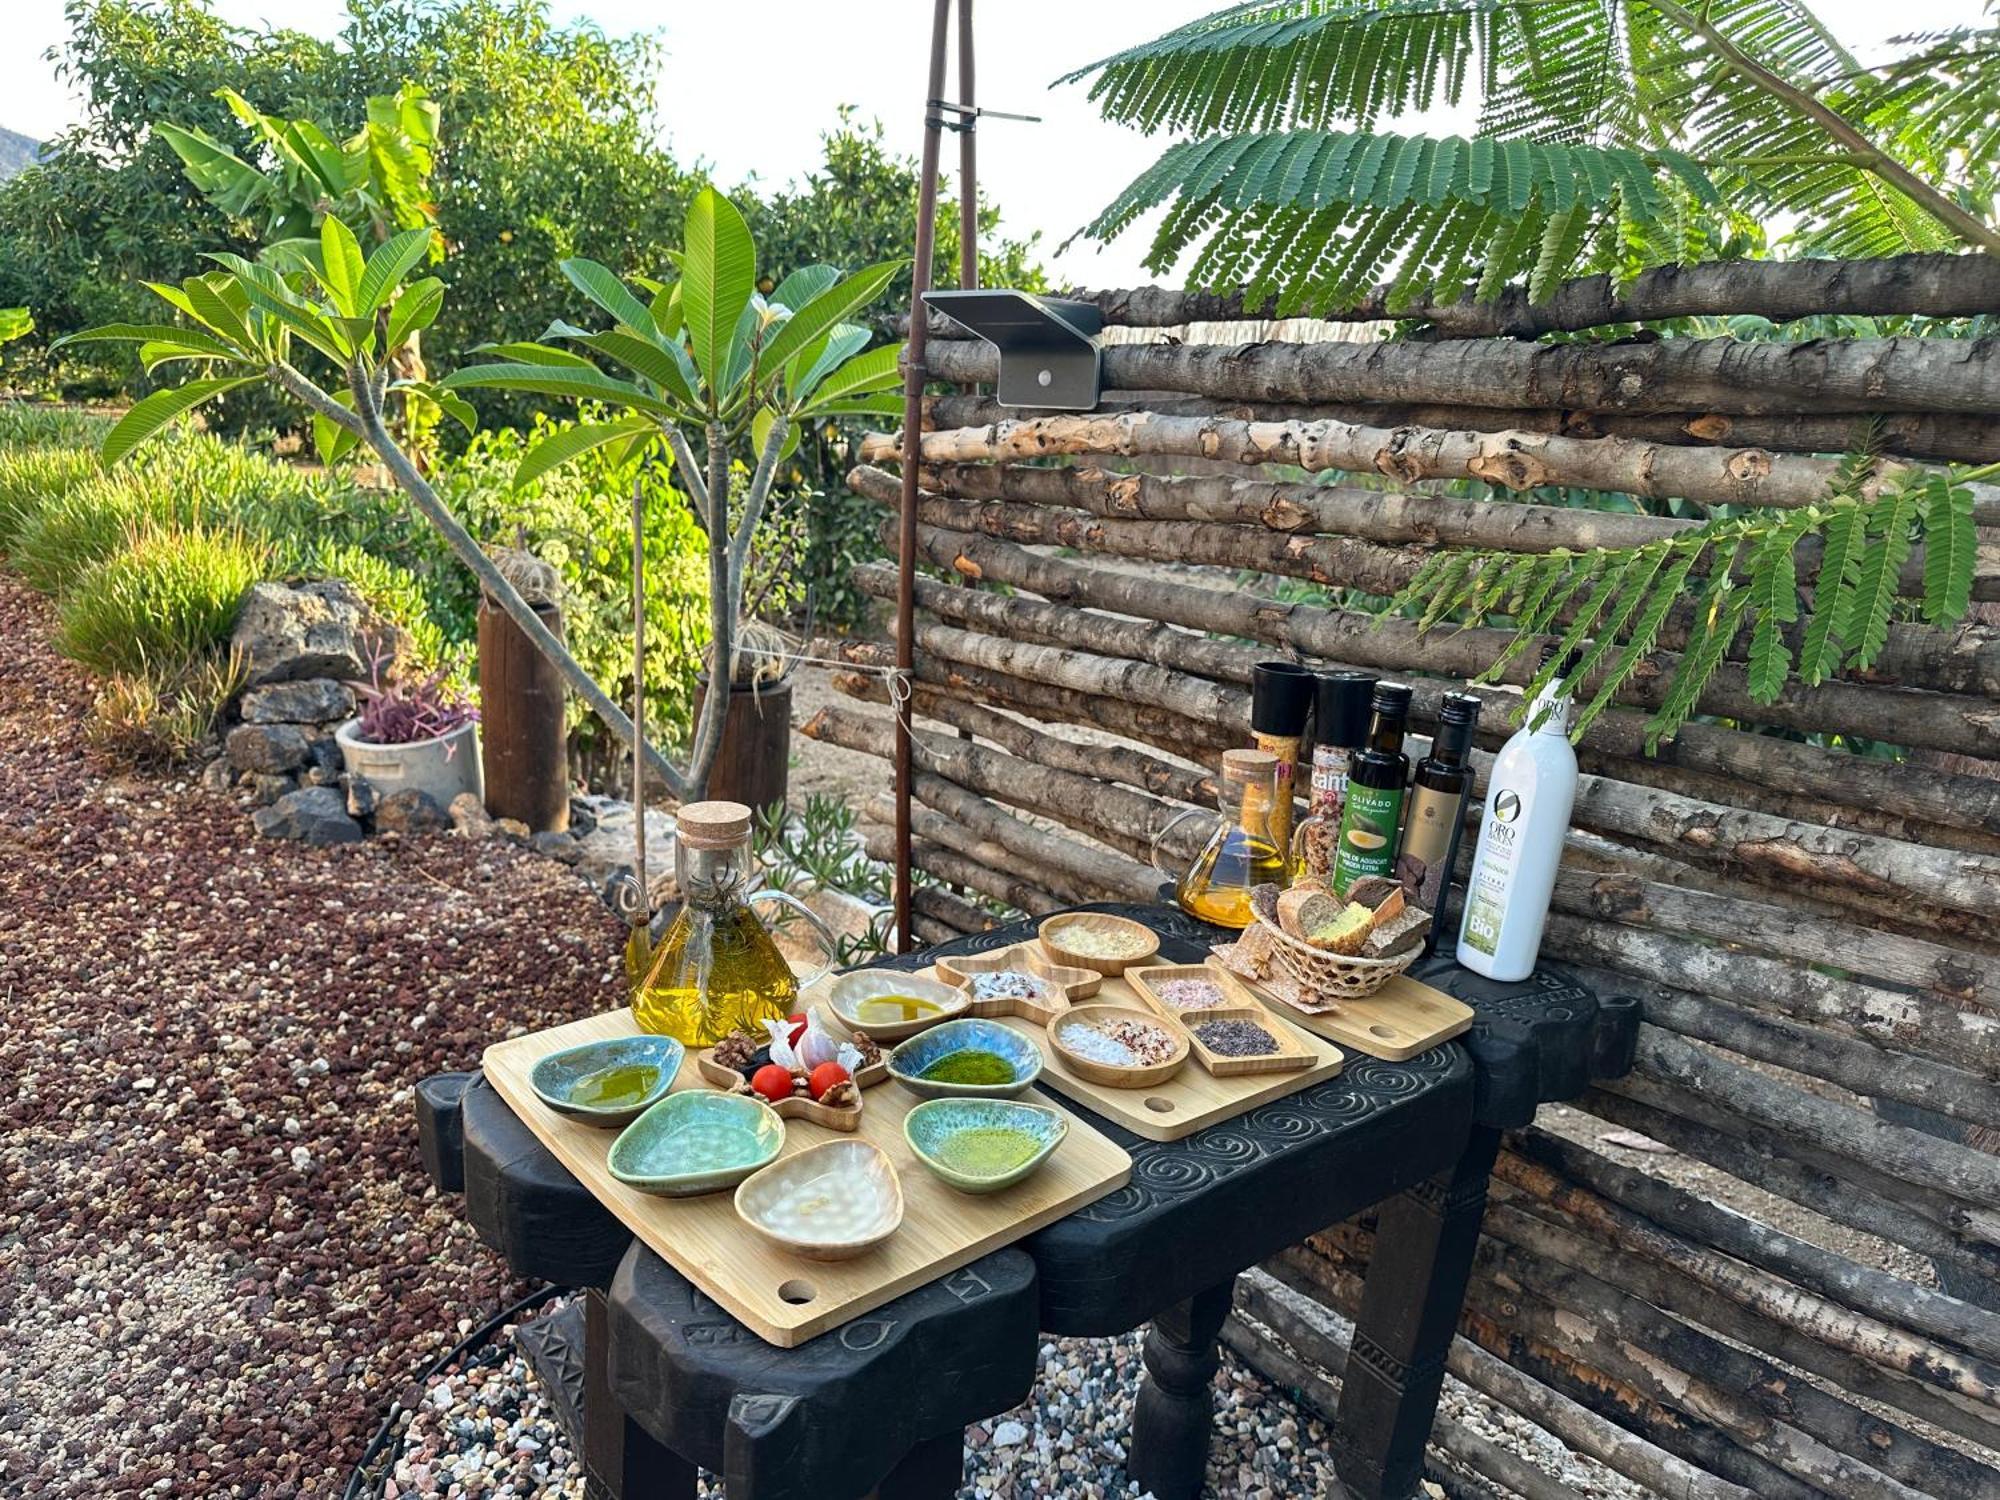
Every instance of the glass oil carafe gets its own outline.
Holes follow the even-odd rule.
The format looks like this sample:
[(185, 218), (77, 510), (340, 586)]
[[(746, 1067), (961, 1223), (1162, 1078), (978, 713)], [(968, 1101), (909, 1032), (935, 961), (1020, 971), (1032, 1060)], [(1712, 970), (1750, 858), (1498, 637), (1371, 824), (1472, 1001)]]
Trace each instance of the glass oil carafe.
[[(678, 815), (676, 873), (684, 905), (654, 950), (651, 966), (633, 992), (631, 1006), (641, 1031), (672, 1036), (691, 1048), (713, 1046), (737, 1029), (763, 1037), (765, 1020), (785, 1018), (796, 1010), (800, 990), (832, 967), (835, 943), (823, 922), (786, 891), (750, 889), (757, 868), (751, 850), (751, 811), (741, 803), (720, 801), (686, 804)], [(782, 904), (804, 919), (825, 954), (822, 968), (803, 978), (796, 976), (754, 908), (761, 903)]]
[(1289, 862), (1272, 836), (1271, 816), (1278, 794), (1278, 760), (1272, 753), (1244, 748), (1224, 753), (1215, 826), (1200, 852), (1175, 883), (1178, 904), (1193, 916), (1219, 926), (1242, 929), (1251, 922), (1250, 892), (1257, 885), (1289, 883)]

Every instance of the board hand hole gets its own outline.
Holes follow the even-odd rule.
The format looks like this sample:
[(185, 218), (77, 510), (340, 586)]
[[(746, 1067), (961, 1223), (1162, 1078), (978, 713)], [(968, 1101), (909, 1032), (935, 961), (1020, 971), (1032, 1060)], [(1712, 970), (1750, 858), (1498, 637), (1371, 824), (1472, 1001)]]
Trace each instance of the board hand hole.
[(1369, 1025), (1368, 1031), (1371, 1036), (1384, 1039), (1393, 1038), (1398, 1035), (1394, 1028), (1378, 1024)]
[(783, 1302), (794, 1305), (808, 1304), (817, 1297), (817, 1289), (812, 1282), (802, 1279), (793, 1279), (783, 1282), (778, 1288), (778, 1294)]
[(1159, 1096), (1150, 1096), (1144, 1102), (1147, 1109), (1153, 1112), (1164, 1114), (1173, 1112), (1176, 1107), (1173, 1101)]

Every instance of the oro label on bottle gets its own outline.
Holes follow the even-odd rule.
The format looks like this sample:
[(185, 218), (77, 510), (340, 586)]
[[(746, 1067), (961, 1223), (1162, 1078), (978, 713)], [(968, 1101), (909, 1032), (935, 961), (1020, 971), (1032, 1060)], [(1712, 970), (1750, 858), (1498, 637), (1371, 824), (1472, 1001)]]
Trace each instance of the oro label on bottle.
[(1333, 874), (1335, 889), (1342, 892), (1354, 881), (1365, 876), (1389, 874), (1393, 868), (1405, 788), (1372, 788), (1351, 780), (1348, 784)]
[(1492, 794), (1476, 862), (1469, 876), (1466, 911), (1461, 934), (1462, 941), (1490, 957), (1496, 954), (1507, 901), (1521, 857), (1522, 847), (1521, 833), (1527, 824), (1533, 793), (1502, 787)]

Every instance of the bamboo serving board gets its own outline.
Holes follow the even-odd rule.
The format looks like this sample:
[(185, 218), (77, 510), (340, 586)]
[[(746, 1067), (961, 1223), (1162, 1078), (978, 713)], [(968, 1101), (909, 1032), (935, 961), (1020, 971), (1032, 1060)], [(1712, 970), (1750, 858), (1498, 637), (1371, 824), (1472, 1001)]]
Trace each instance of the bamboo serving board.
[[(1192, 1059), (1172, 1079), (1146, 1088), (1120, 1088), (1086, 1081), (1068, 1069), (1041, 1026), (1021, 1017), (995, 1018), (1035, 1041), (1046, 1059), (1039, 1083), (1148, 1140), (1172, 1141), (1233, 1118), (1261, 1104), (1338, 1075), (1345, 1063), (1345, 1054), (1322, 1039), (1308, 1036), (1302, 1043), (1314, 1052), (1312, 1065), (1289, 1072), (1215, 1078)], [(1124, 978), (1106, 978), (1092, 1003), (1120, 1005), (1153, 1018), (1154, 1013)]]
[[(635, 1034), (631, 1013), (622, 1009), (491, 1046), (482, 1060), (487, 1080), (547, 1148), (638, 1237), (766, 1342), (782, 1347), (796, 1346), (1009, 1243), (1124, 1185), (1132, 1172), (1128, 1153), (1090, 1126), (1073, 1118), (1063, 1143), (1035, 1173), (1013, 1188), (989, 1195), (966, 1195), (949, 1187), (915, 1159), (902, 1134), (902, 1119), (921, 1100), (894, 1082), (867, 1090), (860, 1127), (850, 1136), (800, 1119), (788, 1120), (781, 1157), (833, 1140), (867, 1139), (888, 1154), (900, 1180), (906, 1211), (902, 1225), (884, 1245), (851, 1261), (820, 1263), (781, 1251), (736, 1217), (732, 1189), (695, 1198), (669, 1199), (637, 1192), (612, 1178), (605, 1161), (617, 1131), (595, 1129), (557, 1114), (542, 1104), (527, 1081), (535, 1061), (550, 1053), (594, 1040)], [(704, 1087), (691, 1053), (673, 1084), (676, 1090)]]
[(1474, 1010), (1445, 993), (1403, 974), (1395, 977), (1368, 998), (1341, 1000), (1336, 1011), (1318, 1014), (1304, 1013), (1285, 1001), (1281, 990), (1236, 976), (1276, 1013), (1297, 1026), (1347, 1047), (1387, 1061), (1404, 1061), (1466, 1032), (1474, 1021)]

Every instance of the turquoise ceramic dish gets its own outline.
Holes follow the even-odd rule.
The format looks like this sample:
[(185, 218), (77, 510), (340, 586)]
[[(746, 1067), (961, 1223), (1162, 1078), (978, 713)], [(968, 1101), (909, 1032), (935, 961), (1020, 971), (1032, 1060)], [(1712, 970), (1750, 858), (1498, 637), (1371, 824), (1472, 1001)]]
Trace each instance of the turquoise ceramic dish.
[[(900, 1044), (887, 1055), (890, 1075), (924, 1098), (1007, 1098), (1022, 1094), (1041, 1074), (1044, 1058), (1039, 1047), (1025, 1036), (994, 1020), (964, 1018), (941, 1023)], [(949, 1053), (978, 1050), (993, 1053), (1010, 1062), (1016, 1075), (1008, 1082), (991, 1084), (955, 1083), (920, 1076)]]
[(744, 1096), (696, 1089), (671, 1094), (652, 1106), (618, 1136), (606, 1161), (614, 1178), (640, 1191), (667, 1197), (690, 1197), (733, 1187), (777, 1158), (785, 1137), (784, 1123), (765, 1103)]
[[(559, 1113), (596, 1126), (625, 1127), (668, 1094), (684, 1057), (683, 1044), (671, 1037), (640, 1035), (586, 1043), (542, 1058), (531, 1071), (530, 1084), (540, 1100)], [(585, 1102), (592, 1088), (610, 1069), (649, 1068), (654, 1075), (651, 1085), (635, 1098), (611, 1106)]]
[[(1053, 1108), (1006, 1099), (976, 1098), (931, 1099), (914, 1107), (903, 1121), (903, 1136), (921, 1164), (954, 1188), (973, 1195), (996, 1192), (1018, 1184), (1035, 1171), (1066, 1137), (1068, 1118)], [(998, 1171), (976, 1160), (978, 1155), (1008, 1143), (1002, 1134), (1023, 1136), (1034, 1142), (1032, 1154)]]

